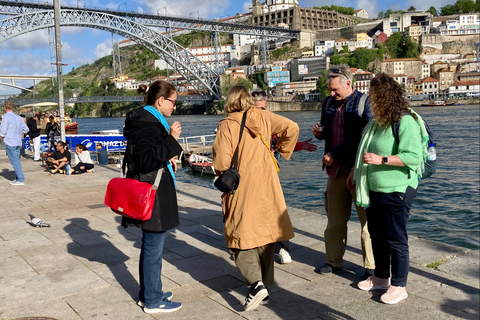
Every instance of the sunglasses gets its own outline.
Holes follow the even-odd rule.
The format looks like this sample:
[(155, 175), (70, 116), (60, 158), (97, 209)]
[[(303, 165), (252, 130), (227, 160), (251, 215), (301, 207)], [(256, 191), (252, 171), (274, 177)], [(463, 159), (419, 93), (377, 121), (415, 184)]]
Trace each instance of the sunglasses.
[(330, 69), (329, 70), (333, 73), (342, 75), (348, 79), (350, 78), (347, 76), (338, 69), (334, 68)]
[(177, 100), (173, 100), (166, 98), (163, 99), (170, 101), (173, 105), (175, 107), (177, 104)]
[(255, 91), (257, 92), (253, 92), (252, 95), (251, 93), (252, 97), (257, 97), (261, 95), (261, 96), (266, 97), (266, 92), (264, 91)]

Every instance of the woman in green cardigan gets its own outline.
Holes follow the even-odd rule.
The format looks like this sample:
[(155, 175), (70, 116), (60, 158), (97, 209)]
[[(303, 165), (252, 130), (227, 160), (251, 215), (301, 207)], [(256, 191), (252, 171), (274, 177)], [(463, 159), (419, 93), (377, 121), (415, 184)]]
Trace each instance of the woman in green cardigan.
[[(351, 188), (355, 184), (358, 205), (366, 208), (368, 228), (372, 241), (372, 246), (376, 267), (373, 275), (358, 284), (359, 289), (368, 290), (387, 289), (380, 299), (383, 303), (395, 304), (408, 297), (406, 286), (409, 264), (409, 252), (407, 232), (407, 222), (411, 206), (416, 196), (416, 191), (423, 164), (426, 133), (421, 117), (410, 108), (403, 87), (387, 74), (380, 73), (372, 80), (369, 92), (374, 119), (365, 128), (357, 153), (357, 159), (354, 172), (347, 182)], [(400, 142), (395, 141), (392, 126), (399, 121), (398, 137)]]

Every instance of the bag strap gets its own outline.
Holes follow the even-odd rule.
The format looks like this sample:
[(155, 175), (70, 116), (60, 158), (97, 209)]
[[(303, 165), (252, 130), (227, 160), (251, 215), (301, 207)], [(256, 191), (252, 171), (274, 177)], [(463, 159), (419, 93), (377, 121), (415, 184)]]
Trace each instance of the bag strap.
[(264, 134), (260, 133), (260, 138), (267, 149), (271, 157), (276, 169), (277, 173), (279, 172), (279, 166), (277, 161), (270, 148), (266, 139), (263, 135)]
[(153, 190), (157, 190), (162, 176), (164, 171), (164, 167), (163, 167), (159, 169), (156, 176), (153, 186), (152, 185)]
[(360, 98), (358, 106), (358, 110), (357, 111), (360, 118), (362, 118), (366, 102), (369, 96), (368, 94), (363, 94)]
[(241, 124), (240, 129), (239, 140), (235, 153), (235, 158), (233, 168), (235, 169), (237, 168), (238, 160), (238, 152), (240, 143), (242, 138), (244, 126), (245, 126), (245, 123), (248, 110), (246, 111), (245, 111), (243, 115)]

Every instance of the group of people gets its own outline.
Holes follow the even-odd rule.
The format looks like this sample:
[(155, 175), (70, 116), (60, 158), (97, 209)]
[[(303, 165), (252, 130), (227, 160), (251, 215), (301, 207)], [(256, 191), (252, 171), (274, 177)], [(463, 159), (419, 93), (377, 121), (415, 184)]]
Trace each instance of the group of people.
[[(369, 95), (364, 95), (354, 88), (352, 73), (347, 65), (339, 65), (328, 70), (326, 78), (331, 96), (324, 100), (319, 123), (312, 127), (313, 136), (325, 142), (325, 152), (321, 161), (328, 176), (325, 204), (328, 221), (325, 232), (326, 264), (314, 270), (324, 275), (342, 270), (347, 241), (347, 224), (351, 214), (353, 200), (360, 220), (364, 275), (357, 285), (360, 290), (386, 290), (379, 299), (386, 304), (394, 304), (408, 297), (406, 288), (409, 260), (406, 226), (411, 206), (416, 194), (420, 173), (418, 168), (424, 160), (425, 148), (421, 117), (410, 108), (402, 87), (390, 76), (380, 73), (372, 80)], [(288, 242), (294, 234), (278, 175), (275, 153), (288, 160), (295, 150), (316, 151), (316, 146), (310, 140), (298, 141), (299, 127), (295, 122), (266, 110), (266, 93), (261, 91), (250, 93), (242, 86), (233, 86), (227, 96), (225, 106), (226, 118), (219, 122), (213, 147), (213, 163), (217, 176), (231, 168), (237, 155), (240, 182), (236, 191), (222, 194), (222, 206), (226, 244), (249, 289), (244, 305), (246, 312), (268, 303), (270, 296), (269, 287), (274, 281), (274, 253), (284, 256), (284, 264), (292, 261), (288, 251)], [(124, 135), (127, 140), (125, 159), (127, 177), (153, 184), (158, 171), (163, 170), (151, 219), (143, 221), (122, 217), (122, 226), (127, 227), (133, 225), (142, 228), (142, 241), (139, 265), (140, 279), (139, 304), (146, 313), (171, 312), (181, 308), (181, 303), (172, 301), (173, 293), (163, 291), (161, 279), (162, 255), (166, 231), (179, 225), (175, 178), (176, 166), (175, 159), (182, 150), (178, 140), (181, 130), (180, 122), (174, 122), (170, 127), (166, 120), (176, 108), (177, 94), (173, 85), (164, 81), (157, 81), (148, 86), (142, 85), (138, 91), (145, 94), (144, 106), (133, 110), (126, 117)], [(397, 143), (392, 128), (396, 123), (400, 123)], [(244, 115), (243, 135), (239, 140)], [(272, 135), (275, 139), (272, 152)]]
[[(326, 263), (314, 270), (322, 275), (342, 271), (347, 241), (347, 224), (351, 215), (353, 201), (360, 220), (364, 275), (357, 285), (360, 290), (386, 290), (380, 298), (383, 303), (394, 304), (408, 297), (406, 289), (409, 261), (408, 240), (406, 226), (411, 206), (416, 194), (419, 178), (418, 168), (424, 160), (425, 149), (421, 117), (410, 108), (402, 87), (388, 75), (380, 73), (372, 80), (368, 97), (354, 88), (352, 73), (347, 65), (339, 65), (328, 70), (326, 79), (331, 96), (323, 100), (320, 122), (312, 127), (314, 138), (326, 141), (322, 164), (328, 178), (324, 204), (328, 220), (324, 234)], [(266, 93), (261, 91), (250, 93), (243, 86), (233, 86), (227, 96), (225, 106), (226, 118), (219, 122), (213, 148), (213, 162), (217, 176), (231, 168), (237, 153), (240, 182), (235, 192), (222, 194), (222, 206), (226, 244), (249, 289), (243, 305), (246, 311), (268, 303), (270, 296), (269, 287), (274, 281), (274, 257), (276, 252), (284, 263), (291, 262), (288, 241), (295, 236), (279, 179), (276, 160), (281, 156), (287, 160), (298, 150), (316, 151), (316, 146), (308, 140), (298, 142), (299, 126), (287, 118), (266, 110)], [(174, 85), (164, 81), (157, 81), (148, 86), (142, 84), (137, 91), (144, 94), (144, 106), (130, 111), (125, 120), (124, 135), (127, 141), (124, 163), (126, 177), (153, 184), (158, 173), (162, 172), (151, 217), (147, 222), (122, 217), (123, 227), (135, 226), (142, 229), (142, 242), (139, 261), (140, 287), (138, 304), (146, 313), (171, 312), (181, 309), (182, 303), (172, 301), (173, 293), (163, 291), (161, 277), (163, 249), (167, 231), (179, 225), (176, 179), (176, 160), (182, 149), (178, 141), (182, 130), (179, 122), (168, 124), (166, 120), (176, 108), (177, 94)], [(31, 131), (21, 118), (12, 113), (14, 104), (7, 102), (0, 132), (7, 148), (7, 154), (17, 176), (10, 184), (20, 185), (25, 183), (20, 162), (21, 134)], [(56, 150), (47, 160), (53, 167), (51, 173), (64, 172), (72, 159), (62, 140), (55, 143)], [(67, 173), (82, 173), (94, 169), (87, 147), (79, 143), (75, 149), (76, 166)], [(400, 122), (397, 141), (391, 128)], [(241, 123), (246, 115), (242, 137), (239, 143)], [(36, 133), (32, 133), (35, 146)]]
[[(8, 182), (14, 186), (25, 185), (25, 180), (20, 159), (25, 152), (25, 145), (24, 138), (27, 133), (34, 148), (34, 161), (41, 161), (40, 146), (40, 129), (36, 126), (41, 115), (37, 114), (27, 120), (25, 116), (17, 115), (13, 112), (15, 108), (14, 103), (10, 101), (6, 101), (4, 107), (5, 113), (0, 124), (0, 139), (3, 139), (6, 149), (6, 153), (15, 173), (15, 179)], [(68, 148), (68, 144), (59, 139), (59, 129), (57, 124), (53, 115), (49, 117), (49, 122), (46, 127), (46, 131), (48, 140), (48, 157), (45, 159), (48, 166), (52, 168), (49, 172), (51, 174), (61, 173), (68, 174), (78, 174), (88, 172), (94, 172), (94, 165), (89, 152), (86, 146), (82, 144), (77, 144), (74, 152), (75, 166), (70, 165), (72, 156)], [(97, 148), (102, 148), (101, 143), (97, 143)]]

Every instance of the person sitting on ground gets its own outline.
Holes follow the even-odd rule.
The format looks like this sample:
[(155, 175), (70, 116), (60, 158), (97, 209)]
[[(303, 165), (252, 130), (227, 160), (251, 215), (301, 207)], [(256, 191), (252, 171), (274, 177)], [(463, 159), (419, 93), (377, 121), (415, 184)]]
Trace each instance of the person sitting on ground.
[(74, 153), (75, 159), (75, 165), (76, 166), (71, 169), (70, 170), (70, 174), (79, 174), (87, 172), (94, 172), (94, 165), (89, 152), (85, 145), (84, 145), (80, 143), (76, 145), (75, 154)]
[(65, 173), (63, 168), (70, 163), (71, 159), (71, 155), (69, 151), (65, 149), (65, 143), (62, 141), (58, 141), (56, 145), (56, 151), (52, 153), (52, 155), (46, 159), (48, 164), (54, 167), (55, 168), (49, 172), (52, 174), (56, 174), (57, 172), (61, 173)]

